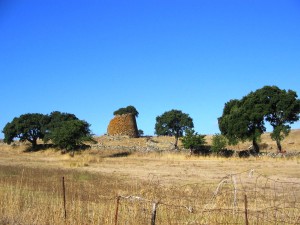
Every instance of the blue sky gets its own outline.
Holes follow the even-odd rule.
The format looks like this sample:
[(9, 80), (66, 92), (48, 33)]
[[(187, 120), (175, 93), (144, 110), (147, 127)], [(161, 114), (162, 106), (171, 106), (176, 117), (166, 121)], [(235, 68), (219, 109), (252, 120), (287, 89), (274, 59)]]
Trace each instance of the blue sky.
[[(282, 89), (291, 89), (300, 94), (300, 2), (296, 0), (196, 0), (192, 1), (186, 0), (135, 0), (114, 1), (110, 0), (63, 0), (0, 0), (0, 71), (1, 85), (0, 130), (14, 118), (26, 113), (42, 113), (47, 114), (56, 111), (72, 113), (90, 123), (93, 134), (100, 135), (106, 133), (107, 126), (115, 110), (130, 105), (135, 106), (140, 113), (137, 122), (139, 128), (149, 135), (154, 134), (155, 117), (169, 110), (178, 109), (188, 114), (193, 118), (196, 132), (203, 134), (219, 133), (217, 118), (221, 116), (224, 104), (231, 99), (240, 98), (265, 85), (276, 85)], [(296, 122), (292, 128), (300, 128), (300, 123)]]

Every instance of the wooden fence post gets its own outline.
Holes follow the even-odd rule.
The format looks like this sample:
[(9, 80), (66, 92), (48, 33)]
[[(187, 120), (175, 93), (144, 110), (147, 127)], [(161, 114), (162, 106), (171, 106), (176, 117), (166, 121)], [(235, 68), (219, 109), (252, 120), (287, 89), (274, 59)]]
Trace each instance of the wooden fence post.
[(66, 200), (65, 185), (65, 181), (63, 176), (62, 179), (62, 183), (63, 191), (63, 195), (64, 209), (64, 218), (66, 221), (67, 216), (66, 207)]
[(118, 212), (119, 208), (120, 196), (117, 196), (116, 210), (115, 213), (115, 225), (117, 225), (118, 221)]
[(156, 214), (157, 210), (158, 202), (154, 202), (153, 204), (152, 213), (151, 221), (151, 225), (155, 225), (156, 219)]
[(248, 216), (248, 204), (247, 197), (246, 193), (244, 197), (245, 201), (245, 225), (249, 225)]

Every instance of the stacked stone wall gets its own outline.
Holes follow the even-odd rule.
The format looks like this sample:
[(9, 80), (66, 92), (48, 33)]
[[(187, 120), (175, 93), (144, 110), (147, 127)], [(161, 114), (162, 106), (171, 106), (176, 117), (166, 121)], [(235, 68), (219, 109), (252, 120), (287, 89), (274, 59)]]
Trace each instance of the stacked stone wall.
[(134, 115), (130, 113), (129, 114), (117, 115), (111, 120), (108, 126), (107, 131), (108, 135), (115, 136), (128, 136), (132, 138), (134, 138), (138, 137), (138, 132), (136, 120)]

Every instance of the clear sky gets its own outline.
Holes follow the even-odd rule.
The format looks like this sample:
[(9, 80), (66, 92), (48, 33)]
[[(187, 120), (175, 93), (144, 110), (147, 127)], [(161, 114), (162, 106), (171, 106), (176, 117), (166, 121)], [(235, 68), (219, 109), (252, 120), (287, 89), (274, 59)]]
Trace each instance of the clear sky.
[[(221, 116), (224, 104), (231, 99), (239, 98), (266, 85), (276, 85), (282, 89), (292, 89), (300, 95), (300, 0), (140, 0), (0, 0), (0, 71), (1, 85), (0, 130), (14, 118), (26, 113), (42, 113), (47, 114), (56, 111), (72, 113), (91, 124), (92, 132), (97, 135), (104, 134), (115, 110), (130, 105), (135, 106), (140, 113), (137, 120), (138, 126), (146, 135), (154, 135), (155, 117), (171, 109), (179, 109), (193, 117), (196, 132), (203, 134), (219, 133), (217, 118)], [(298, 121), (291, 127), (300, 128)]]

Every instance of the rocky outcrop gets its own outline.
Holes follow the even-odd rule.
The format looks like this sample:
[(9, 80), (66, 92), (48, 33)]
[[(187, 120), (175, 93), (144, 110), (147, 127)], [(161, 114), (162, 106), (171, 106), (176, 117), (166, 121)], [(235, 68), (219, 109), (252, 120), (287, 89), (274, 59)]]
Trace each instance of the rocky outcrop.
[(108, 135), (115, 136), (128, 136), (132, 138), (134, 138), (138, 137), (138, 132), (136, 120), (135, 116), (133, 114), (129, 113), (130, 114), (117, 115), (111, 120), (108, 126), (107, 131)]

